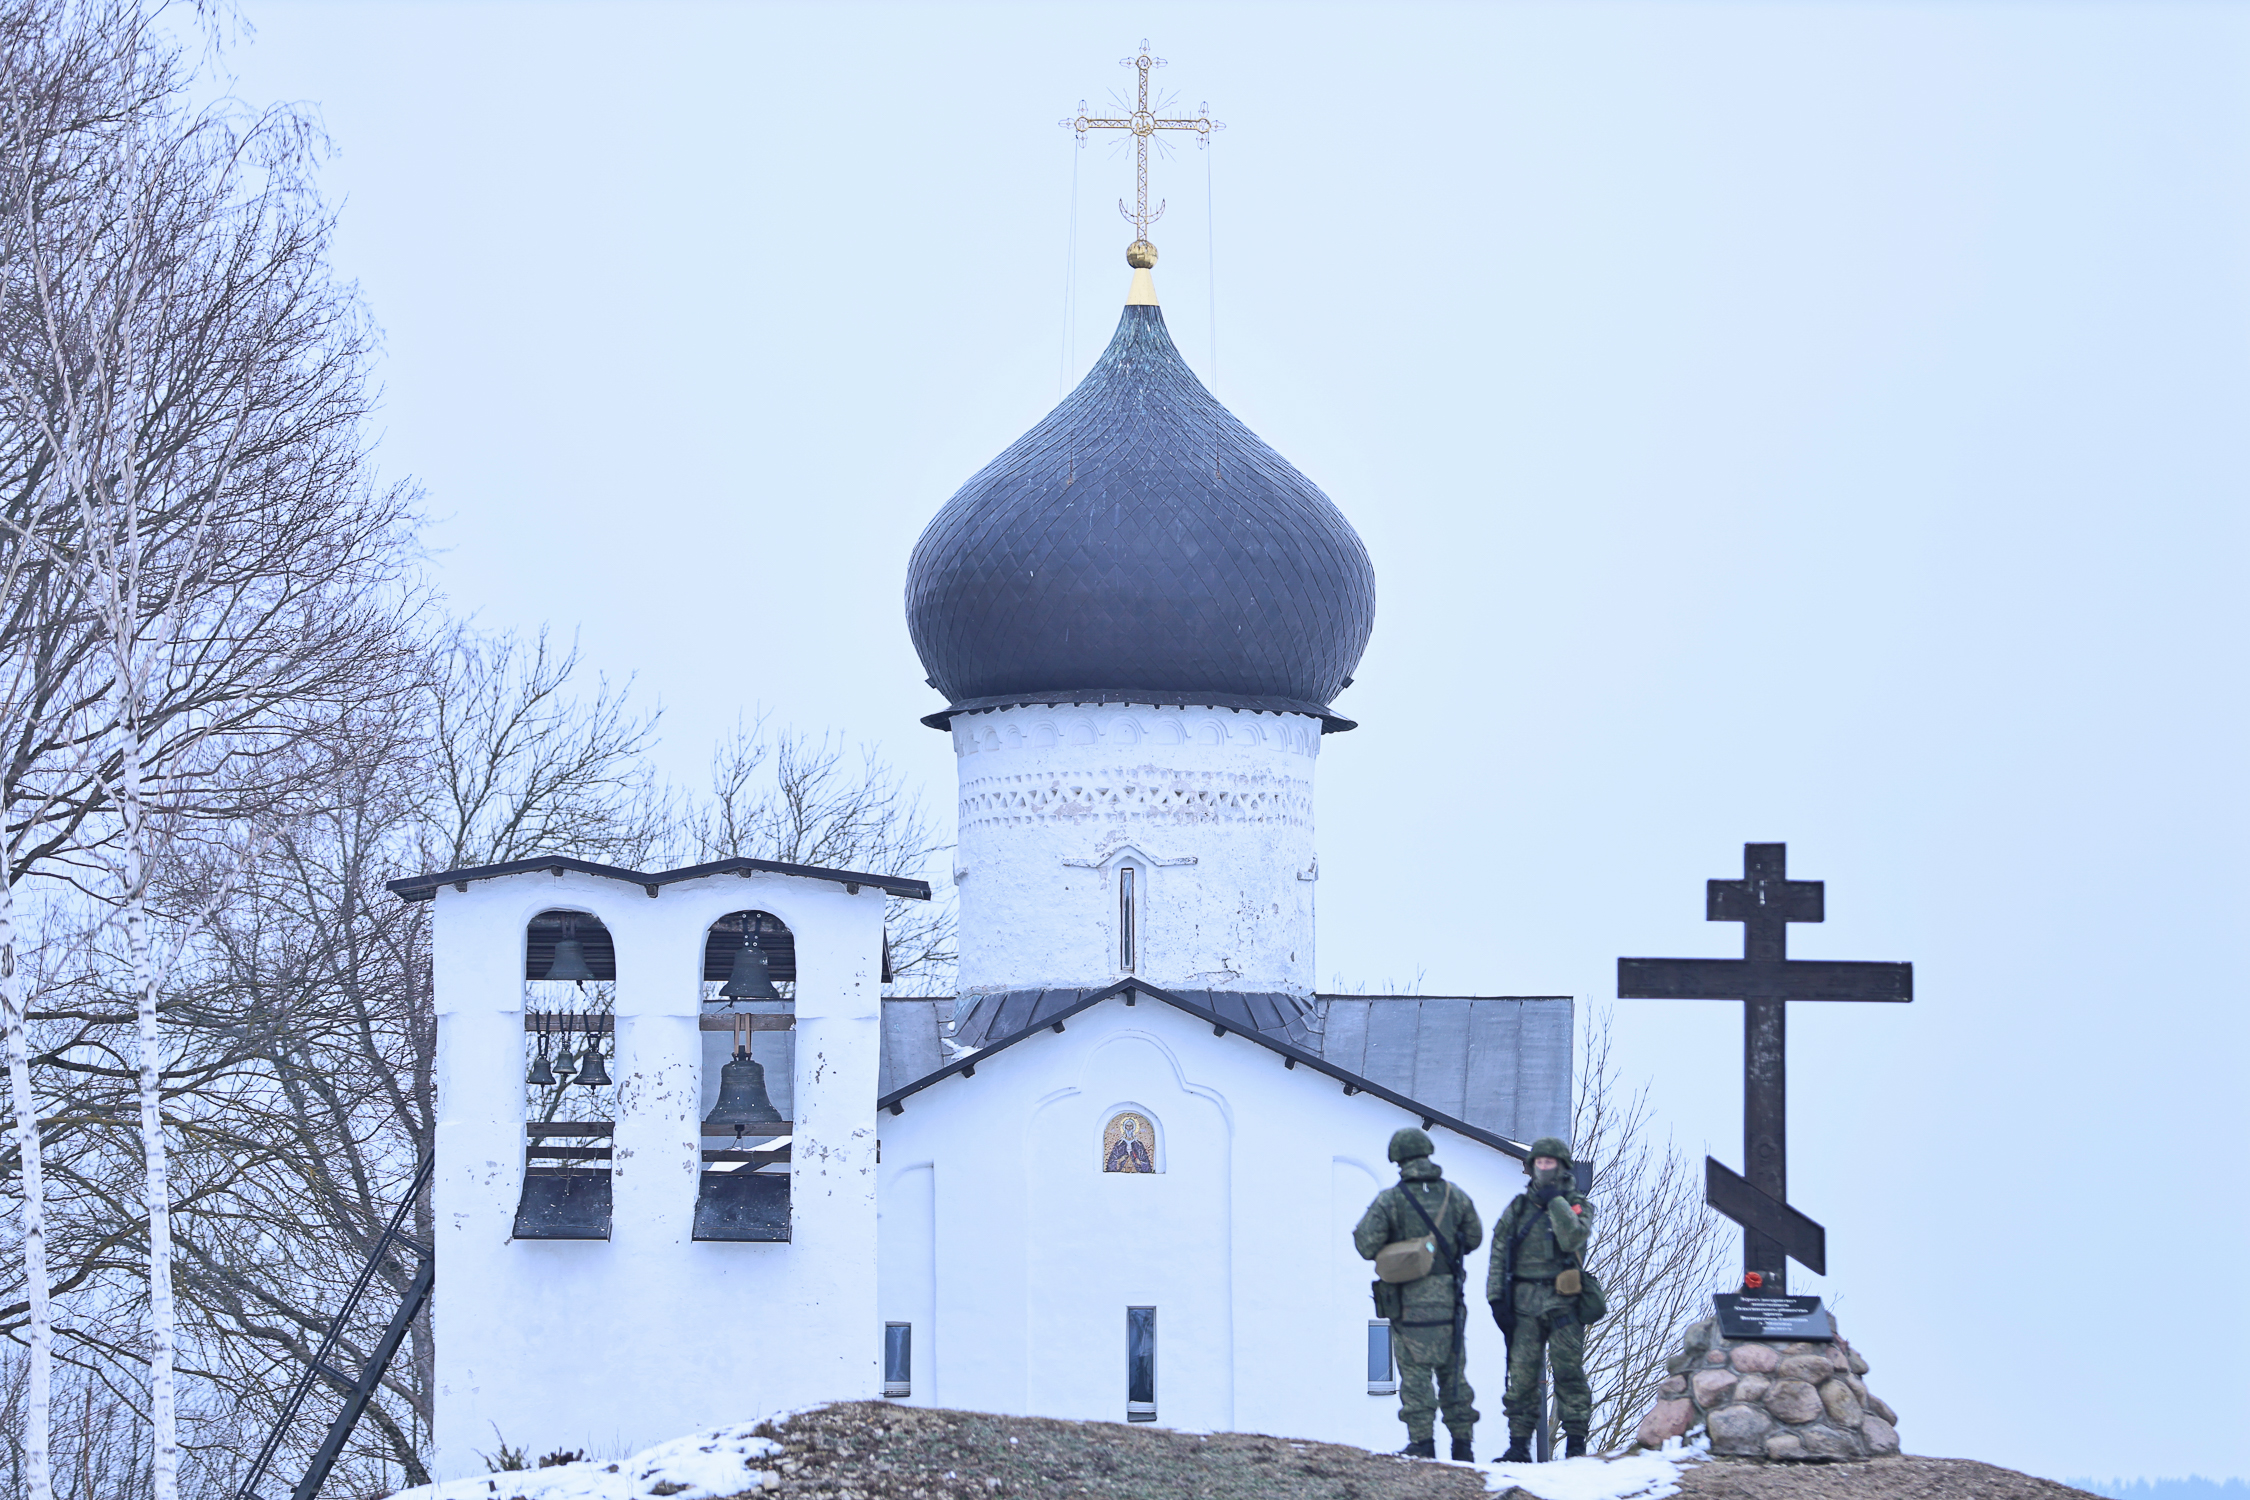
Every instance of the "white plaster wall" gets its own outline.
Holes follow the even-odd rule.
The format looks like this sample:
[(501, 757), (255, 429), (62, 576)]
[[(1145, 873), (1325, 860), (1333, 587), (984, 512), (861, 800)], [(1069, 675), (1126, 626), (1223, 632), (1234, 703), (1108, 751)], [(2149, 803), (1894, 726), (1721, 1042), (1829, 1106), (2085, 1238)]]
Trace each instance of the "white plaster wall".
[(1224, 709), (1113, 705), (1088, 707), (1022, 706), (954, 718), (959, 793), (956, 874), (960, 904), (961, 993), (966, 996), (1020, 988), (1102, 985), (1121, 977), (1116, 868), (1130, 861), (1138, 883), (1139, 975), (1161, 986), (1311, 994), (1313, 971), (1314, 857), (1313, 774), (1322, 736), (1317, 718)]
[[(1368, 1095), (1344, 1096), (1340, 1084), (1153, 1000), (1128, 1006), (1120, 996), (978, 1063), (975, 1077), (952, 1077), (906, 1100), (902, 1115), (884, 1114), (882, 1318), (916, 1323), (913, 1404), (1110, 1421), (1125, 1419), (1125, 1308), (1158, 1307), (1158, 1425), (1251, 1431), (1393, 1449), (1405, 1442), (1395, 1397), (1367, 1395), (1365, 1356), (1372, 1267), (1354, 1253), (1349, 1232), (1375, 1193), (1397, 1177), (1385, 1154), (1390, 1133), (1419, 1119)], [(1523, 1184), (1520, 1164), (1495, 1150), (1438, 1129), (1436, 1158), (1490, 1221)], [(1491, 1442), (1503, 1433), (1504, 1346), (1482, 1302), (1487, 1250), (1470, 1256), (1469, 1370)], [(1162, 1171), (1149, 1177), (1099, 1171), (1100, 1130), (1118, 1107), (1141, 1108), (1158, 1123)], [(892, 1202), (926, 1192), (930, 1205), (892, 1219)]]
[[(667, 887), (653, 900), (641, 886), (575, 874), (524, 874), (437, 892), (433, 967), (438, 1036), (435, 1467), (438, 1479), (480, 1473), (499, 1436), (536, 1454), (561, 1447), (617, 1456), (705, 1424), (744, 1420), (816, 1400), (869, 1398), (880, 1390), (873, 1101), (878, 1081), (882, 893), (793, 877), (724, 875)], [(797, 960), (791, 1243), (699, 1244), (689, 1239), (699, 1170), (703, 1037), (697, 1026), (704, 933), (719, 916), (749, 907), (774, 913), (794, 932)], [(524, 1164), (521, 994), (525, 923), (550, 907), (591, 912), (610, 930), (618, 959), (613, 1239), (606, 1242), (516, 1242), (510, 1238)]]

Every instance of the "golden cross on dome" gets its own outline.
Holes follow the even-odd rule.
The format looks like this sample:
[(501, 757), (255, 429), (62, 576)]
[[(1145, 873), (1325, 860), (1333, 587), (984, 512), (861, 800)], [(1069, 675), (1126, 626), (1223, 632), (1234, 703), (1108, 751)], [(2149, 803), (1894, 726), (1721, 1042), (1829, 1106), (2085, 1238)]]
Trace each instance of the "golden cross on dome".
[[(1198, 147), (1207, 147), (1211, 133), (1225, 127), (1210, 118), (1207, 102), (1194, 116), (1160, 116), (1150, 104), (1150, 76), (1154, 68), (1165, 66), (1165, 61), (1150, 54), (1147, 40), (1142, 41), (1138, 55), (1120, 60), (1122, 66), (1136, 68), (1138, 84), (1135, 105), (1129, 116), (1107, 117), (1090, 115), (1082, 99), (1077, 115), (1060, 123), (1074, 129), (1082, 146), (1090, 130), (1115, 129), (1131, 132), (1136, 156), (1136, 198), (1131, 210), (1120, 198), (1120, 214), (1135, 225), (1136, 238), (1131, 251), (1144, 252), (1148, 261), (1153, 264), (1154, 248), (1148, 239), (1148, 226), (1162, 215), (1165, 204), (1161, 199), (1152, 213), (1148, 201), (1148, 148), (1157, 131), (1180, 130), (1195, 132)], [(1129, 253), (1133, 265), (1142, 264)]]

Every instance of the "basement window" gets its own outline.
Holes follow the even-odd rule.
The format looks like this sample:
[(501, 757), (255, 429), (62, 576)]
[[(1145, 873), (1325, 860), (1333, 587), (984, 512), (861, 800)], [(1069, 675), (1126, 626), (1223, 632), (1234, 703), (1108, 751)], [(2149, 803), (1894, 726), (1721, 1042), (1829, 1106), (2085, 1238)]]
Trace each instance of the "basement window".
[(1129, 1422), (1153, 1422), (1156, 1418), (1156, 1309), (1152, 1306), (1127, 1308), (1127, 1418)]
[(907, 1322), (887, 1322), (884, 1329), (884, 1382), (883, 1393), (885, 1397), (907, 1397), (911, 1395), (911, 1324)]
[(1395, 1367), (1392, 1340), (1392, 1329), (1387, 1319), (1369, 1320), (1367, 1342), (1367, 1392), (1371, 1395), (1395, 1395), (1398, 1391), (1398, 1380)]

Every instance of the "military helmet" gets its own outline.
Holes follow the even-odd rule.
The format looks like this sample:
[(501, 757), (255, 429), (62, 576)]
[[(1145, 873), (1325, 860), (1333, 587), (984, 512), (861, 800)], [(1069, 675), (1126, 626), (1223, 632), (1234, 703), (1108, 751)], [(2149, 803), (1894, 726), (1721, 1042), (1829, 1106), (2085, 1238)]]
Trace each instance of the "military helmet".
[(1546, 1136), (1537, 1139), (1531, 1144), (1526, 1160), (1526, 1172), (1531, 1171), (1530, 1163), (1538, 1157), (1553, 1157), (1565, 1168), (1573, 1165), (1571, 1147), (1558, 1137)]
[(1434, 1146), (1429, 1136), (1420, 1128), (1409, 1127), (1398, 1130), (1391, 1138), (1388, 1149), (1388, 1159), (1394, 1163), (1402, 1163), (1410, 1159), (1430, 1157), (1434, 1151)]

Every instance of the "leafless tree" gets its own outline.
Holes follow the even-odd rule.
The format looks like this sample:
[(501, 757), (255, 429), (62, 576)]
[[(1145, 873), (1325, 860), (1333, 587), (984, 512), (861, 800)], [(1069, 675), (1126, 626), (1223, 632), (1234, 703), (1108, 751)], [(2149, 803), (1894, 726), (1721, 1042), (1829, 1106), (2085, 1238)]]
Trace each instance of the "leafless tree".
[[(833, 737), (812, 738), (789, 730), (769, 730), (763, 718), (741, 723), (713, 752), (709, 795), (677, 797), (682, 836), (672, 855), (684, 864), (742, 856), (887, 874), (918, 874), (946, 848), (902, 776), (869, 746), (850, 753)], [(956, 968), (955, 919), (948, 883), (932, 882), (939, 899), (922, 902), (893, 897), (887, 903), (885, 941), (894, 994), (950, 994)]]
[(1595, 1164), (1597, 1175), (1592, 1198), (1599, 1217), (1587, 1262), (1607, 1292), (1610, 1314), (1589, 1327), (1584, 1360), (1594, 1399), (1593, 1449), (1612, 1451), (1629, 1443), (1666, 1375), (1664, 1361), (1677, 1350), (1686, 1326), (1709, 1313), (1709, 1293), (1725, 1288), (1726, 1225), (1703, 1203), (1700, 1166), (1657, 1132), (1646, 1084), (1631, 1087), (1622, 1080), (1613, 1052), (1612, 1017), (1606, 1009), (1593, 1012), (1581, 1035), (1572, 1119), (1574, 1150)]
[[(195, 962), (178, 969), (164, 1008), (184, 1097), (171, 1112), (200, 1122), (182, 1135), (182, 1162), (211, 1160), (187, 1175), (214, 1190), (177, 1211), (182, 1320), (201, 1386), (222, 1392), (253, 1438), (312, 1351), (432, 1136), (435, 1033), (428, 986), (428, 907), (397, 902), (382, 882), (399, 875), (557, 852), (641, 867), (737, 854), (908, 873), (928, 862), (931, 841), (916, 803), (880, 758), (847, 755), (833, 742), (749, 728), (718, 749), (711, 795), (663, 789), (648, 765), (654, 721), (632, 709), (625, 691), (586, 677), (576, 655), (546, 642), (452, 630), (436, 641), (408, 713), (371, 716), (346, 726), (353, 753), (315, 762), (332, 780), (268, 835), (257, 878), (215, 916)], [(433, 1369), (425, 1323), (389, 1372), (336, 1481), (346, 1493), (385, 1472), (421, 1478)], [(191, 912), (225, 871), (213, 855), (173, 865), (161, 893), (165, 911)], [(893, 948), (942, 984), (951, 927), (941, 919)], [(340, 1362), (357, 1364), (389, 1306), (344, 1333)], [(402, 1261), (379, 1270), (394, 1302), (413, 1266)], [(427, 1202), (416, 1205), (416, 1234), (430, 1233)], [(203, 1448), (230, 1440), (213, 1426)]]
[(175, 842), (234, 836), (294, 795), (300, 755), (341, 712), (383, 697), (409, 609), (403, 579), (407, 494), (371, 484), (364, 440), (368, 335), (353, 298), (325, 269), (330, 222), (311, 187), (318, 142), (305, 114), (192, 107), (178, 53), (134, 0), (13, 0), (0, 8), (0, 529), (18, 587), (0, 620), (0, 657), (13, 675), (0, 780), (8, 891), (25, 875), (61, 875), (108, 908), (122, 932), (122, 962), (132, 978), (147, 1296), (147, 1394), (156, 1500), (177, 1494), (171, 1208), (158, 993), (165, 957), (151, 928), (150, 887)]
[[(412, 493), (371, 478), (367, 322), (325, 267), (330, 222), (310, 186), (321, 141), (302, 113), (190, 107), (190, 73), (138, 0), (0, 0), (0, 893), (0, 1005), (17, 1125), (0, 1150), (14, 1251), (0, 1277), (0, 1335), (26, 1345), (0, 1376), (29, 1496), (219, 1494), (309, 1356), (431, 1138), (435, 1033), (429, 997), (427, 913), (382, 889), (394, 875), (556, 852), (630, 865), (741, 854), (909, 874), (928, 863), (935, 841), (896, 773), (831, 741), (746, 731), (720, 751), (710, 794), (666, 788), (651, 766), (655, 721), (549, 641), (420, 625), (411, 556)], [(390, 1374), (334, 1486), (338, 1494), (421, 1477), (432, 1369), (426, 1320)], [(893, 904), (892, 963), (906, 984), (942, 988), (951, 962), (951, 919), (941, 907)], [(355, 1363), (369, 1340), (351, 1329), (337, 1358)]]

